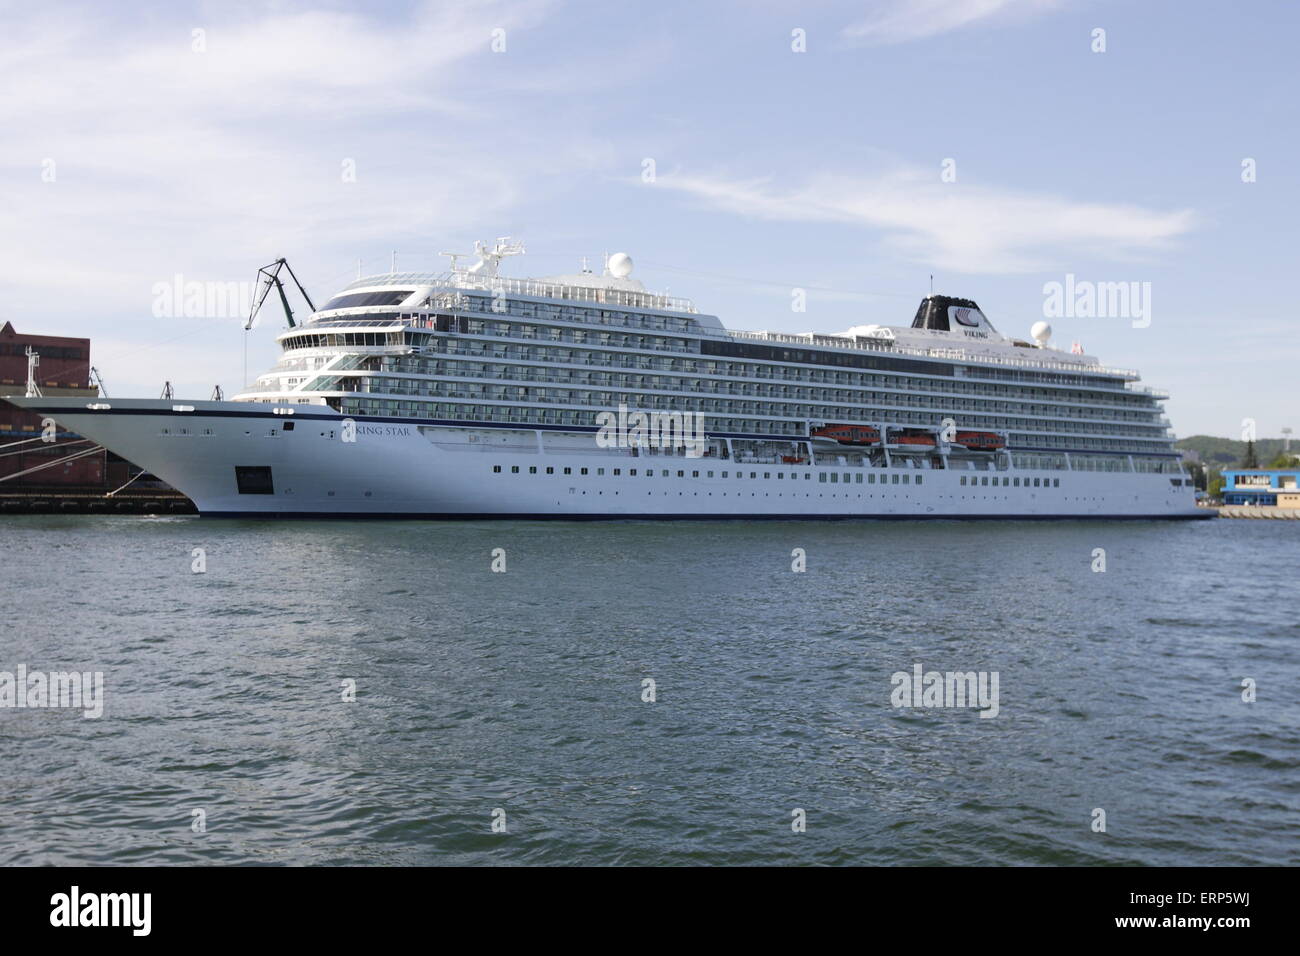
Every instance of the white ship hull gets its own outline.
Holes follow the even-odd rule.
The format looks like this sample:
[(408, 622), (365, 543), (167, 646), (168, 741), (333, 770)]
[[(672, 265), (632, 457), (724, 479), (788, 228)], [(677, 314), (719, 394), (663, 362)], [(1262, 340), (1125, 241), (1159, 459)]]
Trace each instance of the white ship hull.
[[(994, 470), (990, 460), (980, 467), (919, 468), (903, 460), (888, 468), (746, 462), (663, 454), (634, 456), (567, 433), (563, 437), (525, 426), (504, 427), (438, 426), (415, 420), (356, 418), (355, 441), (344, 441), (344, 417), (321, 405), (295, 406), (291, 415), (273, 413), (269, 406), (238, 402), (177, 402), (154, 400), (100, 400), (109, 407), (91, 410), (83, 398), (9, 399), (42, 414), (143, 467), (188, 496), (207, 516), (333, 517), (720, 518), (1202, 518), (1208, 514), (1196, 506), (1191, 482), (1161, 474), (1121, 472)], [(241, 490), (236, 469), (257, 477)]]

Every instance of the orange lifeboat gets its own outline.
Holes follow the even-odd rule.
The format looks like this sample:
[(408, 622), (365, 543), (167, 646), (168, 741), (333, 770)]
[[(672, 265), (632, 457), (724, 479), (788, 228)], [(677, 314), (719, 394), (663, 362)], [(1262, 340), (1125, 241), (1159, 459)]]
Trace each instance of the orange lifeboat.
[(996, 451), (1005, 447), (1005, 440), (995, 432), (979, 431), (966, 431), (958, 430), (953, 443), (961, 445), (970, 450), (983, 451)]
[(920, 429), (891, 429), (888, 433), (887, 443), (892, 446), (904, 446), (910, 448), (936, 448), (936, 439), (933, 433)]
[(837, 423), (824, 425), (811, 430), (812, 437), (832, 440), (841, 444), (854, 445), (871, 445), (878, 444), (880, 440), (879, 430), (873, 426)]

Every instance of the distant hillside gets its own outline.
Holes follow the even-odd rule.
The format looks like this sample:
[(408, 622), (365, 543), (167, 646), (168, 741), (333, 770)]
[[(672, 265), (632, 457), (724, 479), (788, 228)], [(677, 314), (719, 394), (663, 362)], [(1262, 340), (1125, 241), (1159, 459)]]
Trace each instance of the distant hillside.
[[(1230, 467), (1240, 462), (1246, 451), (1246, 442), (1224, 438), (1202, 435), (1197, 435), (1175, 441), (1175, 448), (1182, 450), (1192, 450), (1198, 452), (1202, 461), (1213, 466)], [(1256, 456), (1262, 468), (1283, 451), (1284, 443), (1282, 439), (1262, 438), (1256, 441)], [(1300, 440), (1292, 444), (1291, 454), (1300, 454)]]

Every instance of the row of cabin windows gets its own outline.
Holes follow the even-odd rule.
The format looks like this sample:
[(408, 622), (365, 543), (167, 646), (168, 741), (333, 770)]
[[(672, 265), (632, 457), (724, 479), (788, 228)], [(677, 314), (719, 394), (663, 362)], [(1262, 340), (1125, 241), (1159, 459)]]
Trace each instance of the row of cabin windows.
[[(420, 417), (450, 421), (530, 423), (557, 425), (593, 425), (596, 417), (596, 410), (522, 406), (483, 406), (459, 401), (464, 398), (474, 399), (479, 396), (450, 396), (454, 402), (438, 403), (358, 397), (343, 397), (340, 410), (346, 415)], [(1138, 456), (1151, 448), (1132, 448), (1122, 437), (1115, 440), (1076, 433), (1080, 426), (1061, 426), (1068, 434), (1051, 434), (1038, 430), (1041, 424), (1032, 420), (995, 417), (981, 414), (980, 426), (1030, 431), (1034, 445), (1078, 451), (1128, 452)], [(799, 422), (782, 419), (725, 418), (706, 406), (702, 411), (708, 431), (787, 436), (792, 440), (798, 438)], [(905, 409), (855, 409), (832, 406), (807, 405), (799, 412), (822, 420), (861, 415), (890, 418), (899, 424), (934, 426), (933, 418), (929, 413)], [(671, 409), (665, 400), (648, 395), (609, 393), (609, 401), (596, 402), (596, 406), (609, 405), (616, 401), (650, 411)], [(1175, 461), (1162, 467), (1158, 462), (1148, 470), (1179, 469)], [(1120, 436), (1134, 430), (1116, 426), (1113, 431)], [(1126, 461), (1106, 470), (1128, 470)], [(721, 409), (728, 414), (744, 413), (743, 409)], [(1032, 462), (1020, 467), (1038, 467)]]
[[(961, 476), (960, 485), (985, 486), (999, 486), (999, 477), (975, 476)], [(1032, 478), (1032, 487), (1060, 487), (1060, 478)], [(1018, 477), (1013, 478), (1001, 477), (1000, 486), (1022, 487), (1022, 479)], [(1023, 487), (1031, 487), (1031, 479), (1027, 477), (1023, 479)]]
[[(1041, 487), (1060, 487), (1060, 478), (1028, 478), (1010, 477), (986, 476), (961, 476), (960, 484), (964, 486)], [(819, 483), (841, 483), (876, 484), (877, 475), (873, 473), (834, 473), (820, 472), (818, 476)], [(880, 484), (922, 484), (924, 475), (894, 474), (880, 474)], [(656, 477), (656, 470), (631, 468), (626, 470), (628, 476)], [(691, 478), (715, 478), (715, 471), (691, 470)], [(786, 479), (786, 472), (761, 472), (762, 479)], [(790, 472), (789, 480), (799, 480), (801, 473), (804, 480), (811, 480), (812, 472)], [(556, 466), (544, 466), (544, 473), (550, 476), (557, 473)], [(672, 470), (658, 469), (659, 477), (672, 477)], [(608, 470), (612, 476), (622, 476), (623, 468), (613, 468)], [(571, 467), (561, 467), (561, 475), (572, 475), (575, 470)], [(594, 469), (596, 476), (605, 476), (607, 471), (603, 466)], [(528, 466), (527, 474), (538, 474), (540, 466)], [(510, 474), (520, 474), (522, 466), (510, 466)], [(734, 478), (743, 480), (746, 476), (744, 471), (735, 471)], [(493, 465), (492, 473), (503, 473), (503, 465)], [(577, 474), (585, 476), (592, 470), (581, 466)], [(732, 477), (731, 471), (723, 470), (719, 476), (724, 479)], [(749, 479), (759, 479), (760, 473), (752, 471), (748, 473)], [(676, 478), (686, 477), (686, 470), (676, 470)]]
[[(818, 473), (820, 483), (841, 483), (876, 484), (877, 474), (849, 473)], [(904, 474), (880, 475), (880, 484), (922, 484), (924, 476)], [(726, 469), (720, 472), (692, 470), (690, 474), (692, 478), (714, 478), (718, 474), (724, 479), (733, 477), (732, 472)], [(641, 476), (656, 477), (656, 468), (645, 469), (631, 468), (626, 470), (629, 477)], [(538, 474), (539, 470), (548, 475), (557, 474), (555, 466), (528, 466), (527, 474)], [(812, 472), (792, 472), (788, 474), (789, 480), (812, 480)], [(785, 472), (763, 471), (761, 478), (783, 480), (788, 476)], [(670, 469), (658, 469), (658, 477), (671, 477), (673, 473)], [(611, 476), (622, 476), (624, 468), (613, 468), (608, 470)], [(573, 475), (573, 467), (562, 467), (558, 472), (563, 475)], [(596, 476), (605, 476), (608, 469), (598, 466), (594, 471)], [(580, 475), (587, 475), (593, 470), (586, 467), (581, 467), (576, 471)], [(736, 470), (734, 478), (742, 480), (746, 478), (746, 472)], [(510, 466), (510, 473), (515, 474), (521, 473), (522, 466)], [(759, 479), (760, 472), (752, 471), (747, 474), (749, 479)], [(493, 473), (503, 473), (503, 466), (495, 464), (492, 468)], [(686, 470), (677, 470), (675, 474), (679, 478), (686, 477)]]
[[(963, 403), (1013, 398), (1083, 407), (1070, 409), (1074, 414), (1086, 409), (1092, 417), (1107, 417), (1096, 413), (1117, 409), (1120, 418), (1142, 422), (1151, 421), (1161, 411), (1152, 402), (1134, 394), (1131, 401), (1102, 400), (1086, 393), (1064, 390), (1030, 391), (961, 381), (832, 373), (815, 375), (780, 374), (764, 368), (754, 368), (752, 377), (775, 380), (776, 384), (731, 380), (750, 373), (743, 367), (732, 367), (720, 362), (698, 362), (694, 360), (638, 357), (638, 361), (619, 361), (595, 353), (578, 350), (535, 349), (468, 341), (448, 343), (444, 359), (385, 356), (376, 370), (469, 377), (568, 382), (584, 386), (642, 387), (619, 383), (653, 377), (655, 388), (701, 392), (716, 391), (716, 385), (725, 384), (729, 395), (817, 400), (812, 392), (823, 392), (828, 400), (856, 402), (885, 401), (902, 391), (943, 393), (933, 397), (946, 406), (963, 407)], [(558, 368), (553, 365), (510, 367), (495, 363), (492, 359), (596, 366), (595, 371)], [(1058, 415), (1062, 412), (1034, 404), (1026, 409), (1035, 415)], [(836, 385), (888, 389), (887, 393), (853, 392)], [(678, 377), (678, 375), (707, 375), (705, 380)], [(661, 373), (648, 376), (639, 373)]]
[[(636, 365), (604, 359), (597, 353), (575, 350), (524, 347), (472, 340), (447, 340), (437, 344), (432, 340), (411, 341), (429, 349), (445, 349), (449, 358), (512, 358), (567, 363), (571, 361), (596, 366), (635, 368), (657, 371), (703, 372), (711, 377), (724, 375), (751, 374), (755, 377), (833, 384), (882, 385), (890, 388), (891, 393), (901, 390), (960, 392), (963, 399), (977, 399), (981, 396), (1015, 397), (1086, 406), (1095, 413), (1097, 403), (1122, 409), (1121, 417), (1137, 421), (1150, 421), (1161, 410), (1147, 396), (1131, 393), (1100, 399), (1091, 394), (1068, 389), (1047, 389), (1031, 390), (1000, 385), (953, 381), (946, 377), (929, 380), (898, 375), (858, 374), (827, 370), (808, 373), (795, 367), (770, 367), (720, 361), (639, 357)], [(401, 359), (383, 358), (384, 370), (399, 369), (413, 371), (438, 365), (438, 360)], [(314, 341), (286, 340), (285, 349), (314, 345)], [(1049, 414), (1046, 410), (1033, 405), (1031, 414)], [(524, 378), (537, 375), (541, 369), (529, 369)], [(523, 338), (535, 338), (532, 334), (518, 333)], [(759, 389), (781, 387), (758, 385)], [(467, 374), (450, 370), (450, 374)]]
[[(694, 389), (679, 384), (675, 389), (700, 392), (697, 410), (703, 413), (828, 418), (906, 418), (907, 422), (925, 421), (927, 408), (955, 415), (964, 411), (980, 418), (972, 425), (1018, 430), (1043, 428), (1068, 435), (1086, 435), (1101, 431), (1109, 435), (1163, 439), (1166, 427), (1151, 420), (1152, 411), (1142, 415), (1071, 410), (1064, 417), (1088, 415), (1104, 424), (1056, 421), (1049, 416), (1063, 415), (1060, 409), (1027, 404), (1008, 410), (1001, 401), (962, 397), (920, 396), (868, 392), (858, 395), (838, 390), (826, 390), (823, 394), (802, 396), (737, 392), (715, 393), (698, 384)], [(371, 376), (348, 380), (346, 390), (362, 394), (391, 394), (559, 404), (609, 406), (617, 401), (644, 408), (670, 408), (672, 399), (652, 393), (640, 394), (625, 390), (666, 387), (661, 382), (629, 381), (646, 377), (615, 375), (612, 381), (582, 382), (540, 376), (522, 380), (543, 385), (480, 383), (457, 377), (438, 380), (394, 378)], [(808, 404), (841, 401), (852, 405)], [(554, 384), (577, 387), (549, 388)], [(871, 402), (886, 403), (878, 408)], [(343, 389), (342, 383), (329, 387)], [(1131, 421), (1148, 424), (1124, 424)]]
[[(659, 347), (693, 351), (720, 359), (752, 358), (785, 363), (800, 363), (868, 368), (887, 368), (939, 375), (952, 375), (947, 367), (939, 363), (916, 360), (900, 360), (910, 364), (900, 368), (898, 359), (837, 353), (832, 350), (794, 350), (766, 344), (683, 340), (674, 340)], [(986, 378), (1008, 378), (1065, 386), (1085, 386), (1125, 391), (1125, 381), (1117, 377), (1066, 375), (1054, 372), (1014, 373), (999, 369), (988, 370), (976, 366), (968, 370)], [(485, 333), (515, 337), (534, 338), (531, 326), (521, 326), (509, 321), (495, 322), (464, 318), (455, 330), (459, 332)], [(589, 334), (583, 330), (557, 329), (547, 326), (542, 333), (552, 340), (585, 342)], [(522, 313), (522, 309), (505, 307), (504, 302), (490, 311), (512, 318)], [(609, 333), (597, 333), (603, 345), (615, 341)], [(480, 312), (490, 309), (481, 307), (489, 301), (485, 299), (477, 303)], [(743, 368), (746, 362), (725, 363)], [(613, 333), (620, 340), (624, 338), (621, 334)], [(511, 301), (512, 306), (524, 305)], [(564, 317), (573, 322), (575, 317)], [(542, 311), (538, 317), (547, 317)]]
[[(811, 372), (795, 363), (811, 362), (815, 365), (858, 366), (853, 356), (827, 351), (810, 352), (775, 348), (763, 345), (709, 344), (724, 351), (757, 349), (767, 353), (765, 357), (785, 364), (781, 366), (761, 365), (727, 360), (740, 355), (717, 354), (712, 360), (657, 358), (665, 370), (683, 362), (687, 372), (702, 368), (713, 374), (749, 374), (763, 378), (784, 378), (831, 382), (856, 382), (864, 384), (871, 380), (882, 381), (882, 374), (868, 375), (818, 368)], [(989, 370), (971, 366), (966, 373), (967, 377), (993, 379), (990, 385), (979, 385), (980, 390), (1007, 394), (1009, 385), (995, 381), (1003, 377), (1063, 387), (1036, 389), (1052, 400), (1091, 404), (1096, 397), (1091, 393), (1079, 392), (1074, 386), (1109, 389), (1119, 394), (1106, 396), (1105, 403), (1141, 411), (1156, 411), (1147, 395), (1128, 392), (1122, 379), (1081, 377), (1050, 372), (1038, 374), (1014, 373), (1001, 369)], [(479, 320), (461, 319), (462, 325), (453, 331), (528, 339), (581, 344), (594, 340), (593, 334), (582, 330), (548, 328), (538, 331), (529, 326), (517, 326), (510, 322), (484, 323)], [(444, 341), (449, 354), (458, 350), (465, 354), (498, 354), (501, 358), (513, 346), (470, 339)], [(691, 354), (712, 354), (710, 347), (698, 342), (657, 339), (651, 348)], [(971, 384), (942, 380), (951, 376), (946, 370), (933, 370), (936, 380), (925, 386), (948, 391), (968, 388)], [(630, 348), (647, 346), (632, 343), (636, 336), (610, 338), (611, 333), (595, 333), (602, 336), (599, 344)], [(551, 349), (545, 345), (539, 349), (543, 360), (565, 361), (569, 349), (558, 350), (554, 359), (550, 358)], [(934, 363), (911, 361), (910, 370), (923, 373)], [(864, 368), (895, 360), (873, 357)], [(425, 339), (425, 346), (437, 348), (432, 339)], [(898, 376), (900, 382), (915, 381)], [(1056, 393), (1066, 397), (1060, 399), (1052, 398)], [(589, 364), (606, 364), (587, 360)], [(1020, 390), (1025, 386), (1009, 386)]]
[[(693, 330), (697, 324), (694, 320), (652, 313), (648, 314), (629, 312), (554, 305), (526, 299), (499, 299), (500, 306), (493, 308), (493, 298), (470, 295), (471, 304), (476, 311), (498, 313), (503, 308), (508, 315), (540, 318), (573, 322), (686, 332)], [(657, 297), (647, 293), (624, 293), (624, 295), (642, 295), (649, 308), (656, 308)]]

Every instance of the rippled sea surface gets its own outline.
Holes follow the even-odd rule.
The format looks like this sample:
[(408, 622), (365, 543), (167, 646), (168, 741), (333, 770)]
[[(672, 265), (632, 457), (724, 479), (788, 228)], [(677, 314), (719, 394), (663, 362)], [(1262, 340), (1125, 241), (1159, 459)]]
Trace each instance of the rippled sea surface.
[[(19, 864), (1300, 864), (1300, 610), (1296, 605), (1300, 523), (1230, 520), (1184, 523), (987, 522), (737, 523), (255, 523), (206, 519), (46, 516), (2, 520), (0, 669), (103, 671), (107, 705), (98, 721), (69, 710), (0, 709), (0, 861)], [(892, 673), (923, 669), (998, 672), (1000, 712), (892, 707)], [(791, 572), (794, 548), (806, 551), (807, 572)], [(1243, 678), (1256, 681), (1257, 702), (1242, 702)], [(192, 573), (195, 547), (205, 551), (206, 573)], [(506, 572), (491, 571), (495, 548), (505, 549)], [(1106, 833), (1092, 831), (1096, 808), (1106, 811)], [(806, 812), (807, 832), (793, 832), (794, 810)], [(206, 833), (193, 832), (194, 809), (206, 813)], [(346, 680), (356, 681), (356, 702), (343, 701)], [(642, 701), (645, 679), (654, 680), (655, 701)], [(1105, 573), (1091, 570), (1104, 548)]]

